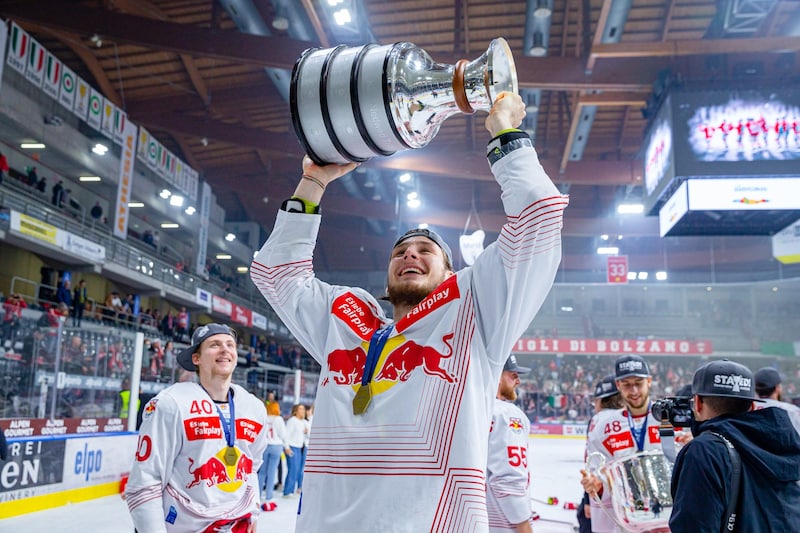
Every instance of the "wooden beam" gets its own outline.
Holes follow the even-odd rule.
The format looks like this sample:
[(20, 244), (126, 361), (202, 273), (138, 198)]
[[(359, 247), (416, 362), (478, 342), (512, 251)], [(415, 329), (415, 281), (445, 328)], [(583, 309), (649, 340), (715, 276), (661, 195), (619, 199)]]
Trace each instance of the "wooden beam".
[(304, 50), (311, 47), (314, 43), (281, 37), (266, 37), (247, 34), (236, 31), (221, 31), (185, 24), (181, 24), (135, 15), (127, 14), (55, 0), (38, 0), (34, 2), (6, 3), (0, 4), (0, 14), (21, 22), (32, 22), (57, 30), (87, 35), (98, 34), (117, 41), (130, 43), (154, 49), (171, 51), (180, 54), (214, 58), (228, 61), (280, 68), (291, 69)]

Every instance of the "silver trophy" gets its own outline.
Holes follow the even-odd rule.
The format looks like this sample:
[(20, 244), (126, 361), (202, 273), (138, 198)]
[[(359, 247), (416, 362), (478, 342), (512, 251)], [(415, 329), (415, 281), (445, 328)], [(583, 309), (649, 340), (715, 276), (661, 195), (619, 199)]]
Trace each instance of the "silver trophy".
[(515, 66), (510, 48), (502, 37), (492, 40), (486, 52), (473, 61), (459, 60), (454, 66), (434, 62), (427, 52), (407, 41), (383, 46), (369, 45), (353, 48), (342, 45), (333, 48), (307, 50), (294, 65), (290, 89), (290, 104), (294, 129), (307, 154), (316, 164), (362, 162), (379, 155), (386, 156), (401, 150), (424, 147), (434, 138), (444, 120), (457, 113), (471, 114), (478, 110), (488, 111), (499, 94), (504, 91), (517, 92), (518, 88)]
[(611, 517), (623, 531), (641, 533), (669, 532), (668, 524), (673, 504), (670, 489), (672, 465), (660, 450), (639, 452), (632, 455), (606, 462), (605, 457), (598, 453), (591, 453), (587, 459), (586, 470), (604, 481), (604, 487), (611, 492), (611, 499), (614, 516)]

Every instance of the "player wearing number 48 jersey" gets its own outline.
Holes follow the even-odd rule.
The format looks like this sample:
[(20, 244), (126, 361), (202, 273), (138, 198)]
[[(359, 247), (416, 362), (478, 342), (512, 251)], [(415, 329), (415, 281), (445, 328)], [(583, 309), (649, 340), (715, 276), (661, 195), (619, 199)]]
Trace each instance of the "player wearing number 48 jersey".
[(491, 533), (528, 533), (532, 532), (531, 523), (533, 515), (528, 490), (530, 483), (530, 472), (528, 466), (528, 448), (530, 425), (527, 415), (513, 403), (517, 396), (515, 389), (519, 384), (519, 375), (528, 373), (531, 369), (517, 365), (515, 356), (511, 355), (505, 364), (501, 377), (495, 402), (489, 439), (489, 450), (487, 466), (487, 509)]
[[(625, 404), (624, 408), (616, 410), (611, 409), (600, 412), (593, 418), (588, 431), (586, 455), (597, 452), (604, 456), (606, 462), (635, 454), (640, 451), (661, 450), (659, 431), (660, 422), (650, 413), (650, 388), (652, 381), (648, 365), (642, 357), (634, 355), (620, 356), (615, 362), (615, 370), (616, 384)], [(585, 472), (581, 482), (586, 492), (591, 496), (596, 494), (602, 498), (599, 504), (594, 497), (591, 501), (591, 520), (593, 533), (610, 533), (619, 531), (612, 518), (613, 514), (610, 491), (597, 476)]]

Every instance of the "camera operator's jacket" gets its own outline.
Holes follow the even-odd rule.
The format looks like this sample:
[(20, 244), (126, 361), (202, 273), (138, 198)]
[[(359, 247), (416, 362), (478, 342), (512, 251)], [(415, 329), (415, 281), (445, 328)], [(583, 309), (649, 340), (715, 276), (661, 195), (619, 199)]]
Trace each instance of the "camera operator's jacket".
[(721, 529), (731, 489), (732, 464), (726, 444), (711, 432), (725, 436), (733, 445), (740, 455), (742, 467), (741, 482), (736, 511), (736, 532), (788, 533), (798, 531), (800, 524), (800, 440), (785, 411), (777, 408), (768, 408), (737, 415), (724, 415), (700, 424), (698, 435), (679, 452), (673, 469), (672, 490), (674, 504), (670, 521), (672, 533), (718, 533)]

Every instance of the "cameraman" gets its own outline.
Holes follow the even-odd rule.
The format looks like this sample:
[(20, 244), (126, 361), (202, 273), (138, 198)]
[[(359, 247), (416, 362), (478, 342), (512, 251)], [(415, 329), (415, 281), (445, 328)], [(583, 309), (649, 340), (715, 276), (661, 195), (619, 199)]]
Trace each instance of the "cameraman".
[[(792, 428), (786, 412), (780, 409), (751, 410), (755, 397), (753, 376), (748, 368), (738, 363), (725, 360), (709, 362), (694, 373), (693, 383), (695, 420), (691, 423), (694, 439), (679, 452), (673, 471), (671, 491), (674, 503), (669, 524), (673, 533), (718, 533), (724, 526), (730, 531), (753, 532), (796, 532), (800, 520), (800, 438)], [(741, 469), (740, 490), (735, 495), (731, 489), (733, 463), (724, 437), (740, 455)], [(727, 507), (730, 498), (736, 498), (735, 524), (729, 528)]]
[[(622, 355), (615, 360), (615, 382), (625, 404), (623, 409), (602, 411), (591, 420), (587, 441), (586, 456), (597, 451), (605, 458), (606, 462), (631, 456), (639, 452), (661, 449), (661, 442), (658, 429), (661, 423), (650, 412), (650, 391), (652, 379), (647, 363), (640, 355)], [(603, 482), (595, 474), (582, 470), (581, 484), (589, 495), (602, 497), (600, 506), (593, 505), (591, 511), (592, 533), (611, 533), (619, 530), (614, 523), (611, 496), (607, 486), (604, 491)]]
[(770, 367), (765, 367), (758, 370), (755, 374), (755, 389), (757, 394), (764, 402), (754, 407), (757, 409), (771, 407), (777, 407), (786, 411), (795, 430), (800, 434), (800, 408), (793, 404), (783, 401), (783, 398), (780, 373), (774, 368)]

